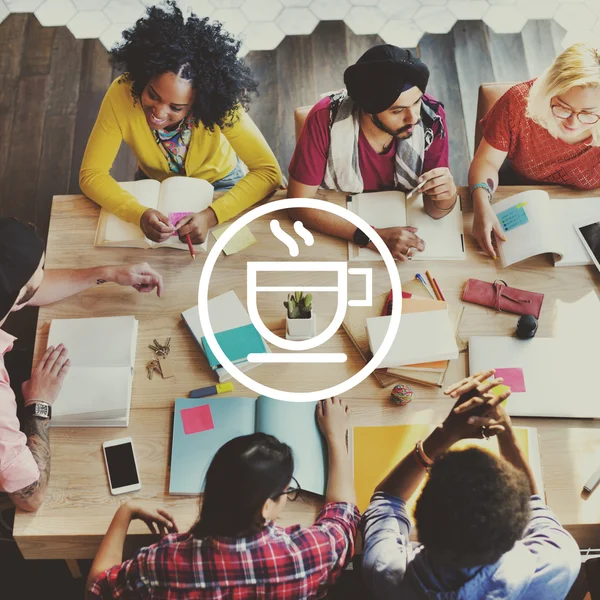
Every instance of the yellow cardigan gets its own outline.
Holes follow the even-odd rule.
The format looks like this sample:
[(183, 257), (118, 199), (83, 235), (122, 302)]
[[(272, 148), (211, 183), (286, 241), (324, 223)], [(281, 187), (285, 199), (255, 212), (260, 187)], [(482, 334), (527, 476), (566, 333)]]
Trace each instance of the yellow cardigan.
[[(137, 224), (146, 208), (120, 186), (109, 173), (123, 139), (134, 153), (142, 170), (151, 178), (161, 181), (175, 174), (170, 171), (167, 160), (158, 145), (148, 125), (139, 100), (134, 105), (130, 85), (117, 80), (112, 83), (103, 100), (96, 122), (90, 135), (83, 159), (79, 179), (81, 189), (84, 194), (122, 219)], [(205, 179), (211, 183), (228, 175), (236, 167), (237, 160), (236, 155), (247, 165), (249, 172), (235, 187), (216, 200), (211, 205), (219, 222), (227, 221), (269, 194), (281, 184), (281, 172), (275, 157), (260, 131), (246, 112), (240, 109), (238, 121), (231, 127), (219, 128), (215, 126), (214, 132), (207, 131), (201, 123), (192, 129), (192, 135), (185, 161), (185, 171), (187, 176)]]

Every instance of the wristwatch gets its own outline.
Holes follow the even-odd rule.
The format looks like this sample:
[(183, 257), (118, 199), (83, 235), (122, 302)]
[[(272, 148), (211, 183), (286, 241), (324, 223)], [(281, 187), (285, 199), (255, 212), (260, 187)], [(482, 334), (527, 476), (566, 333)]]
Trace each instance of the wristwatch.
[(366, 247), (371, 241), (367, 234), (361, 229), (357, 228), (353, 235), (353, 242), (360, 247)]
[(25, 413), (39, 418), (46, 419), (50, 420), (52, 415), (52, 409), (51, 405), (45, 402), (33, 402), (25, 406)]

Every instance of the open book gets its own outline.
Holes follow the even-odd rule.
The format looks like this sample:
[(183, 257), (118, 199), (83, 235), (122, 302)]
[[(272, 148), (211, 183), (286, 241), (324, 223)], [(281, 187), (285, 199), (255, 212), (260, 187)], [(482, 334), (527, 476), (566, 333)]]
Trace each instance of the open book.
[(600, 198), (551, 199), (547, 192), (540, 190), (530, 190), (507, 198), (492, 205), (503, 229), (506, 242), (498, 242), (497, 247), (502, 266), (506, 267), (533, 256), (545, 253), (553, 253), (555, 266), (571, 266), (592, 264), (590, 257), (574, 229), (573, 225), (595, 217), (600, 218)]
[(206, 472), (217, 450), (228, 441), (239, 436), (260, 432), (274, 436), (291, 447), (294, 458), (294, 475), (303, 489), (324, 496), (326, 484), (326, 446), (317, 426), (315, 412), (316, 402), (284, 402), (261, 396), (256, 399), (244, 397), (222, 397), (210, 399), (178, 398), (175, 404), (169, 493), (174, 494), (197, 494), (203, 491)]
[[(122, 188), (133, 195), (143, 206), (158, 210), (166, 216), (170, 218), (178, 213), (199, 212), (211, 205), (213, 198), (213, 187), (208, 181), (190, 177), (174, 177), (166, 178), (162, 183), (151, 179), (129, 182), (123, 182), (119, 184)], [(180, 241), (176, 233), (163, 243), (154, 242), (145, 237), (138, 224), (130, 223), (122, 220), (102, 207), (99, 218), (94, 246), (146, 248), (168, 247), (184, 250), (189, 250), (187, 244)], [(207, 249), (207, 241), (193, 247), (198, 251)]]
[[(407, 202), (404, 193), (397, 191), (385, 191), (380, 192), (358, 194), (348, 197), (347, 208), (359, 216), (374, 228), (382, 228), (408, 226), (418, 228), (416, 235), (425, 241), (425, 248), (423, 252), (413, 251), (413, 260), (462, 260), (466, 258), (464, 240), (463, 216), (460, 197), (451, 211), (441, 219), (433, 219), (425, 212), (423, 196), (419, 194)], [(349, 260), (371, 261), (382, 260), (378, 252), (367, 248), (361, 248), (349, 242)]]
[(133, 316), (74, 319), (53, 319), (48, 338), (48, 346), (56, 346), (62, 342), (66, 347), (71, 364), (58, 397), (53, 405), (53, 415), (49, 425), (63, 427), (124, 427), (128, 425), (137, 340), (138, 322)]
[[(398, 462), (413, 450), (417, 441), (425, 439), (434, 428), (430, 424), (354, 427), (349, 438), (358, 508), (364, 512), (376, 487)], [(537, 429), (525, 427), (512, 427), (519, 443), (531, 467), (540, 494), (543, 495), (542, 471)], [(493, 437), (488, 440), (474, 439), (462, 440), (452, 446), (453, 450), (474, 446), (485, 449), (495, 454), (499, 454), (497, 439)], [(408, 513), (412, 515), (416, 501), (426, 480), (423, 482), (407, 502)]]

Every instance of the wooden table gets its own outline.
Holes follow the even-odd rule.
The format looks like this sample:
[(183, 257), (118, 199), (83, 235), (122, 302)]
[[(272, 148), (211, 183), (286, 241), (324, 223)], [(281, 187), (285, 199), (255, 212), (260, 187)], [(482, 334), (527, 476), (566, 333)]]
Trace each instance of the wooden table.
[[(151, 250), (93, 248), (93, 242), (99, 208), (81, 195), (54, 197), (47, 250), (46, 269), (73, 268), (147, 261), (164, 275), (165, 289), (162, 299), (111, 284), (95, 287), (68, 300), (40, 309), (35, 354), (37, 360), (45, 348), (51, 319), (133, 314), (140, 320), (130, 425), (125, 429), (53, 429), (51, 433), (52, 471), (46, 501), (36, 514), (17, 513), (13, 534), (25, 558), (92, 558), (118, 505), (129, 496), (110, 496), (101, 448), (102, 442), (127, 435), (133, 437), (143, 487), (134, 497), (155, 506), (166, 506), (176, 517), (181, 529), (191, 526), (198, 514), (198, 498), (168, 496), (169, 464), (174, 398), (187, 396), (189, 390), (215, 382), (204, 358), (180, 317), (181, 312), (197, 303), (198, 282), (205, 255), (193, 262), (187, 253), (167, 249)], [(515, 419), (516, 424), (538, 426), (547, 501), (583, 547), (600, 545), (600, 492), (585, 501), (580, 497), (582, 485), (600, 462), (600, 436), (595, 423), (583, 420)], [(403, 282), (428, 268), (434, 273), (449, 303), (458, 303), (464, 282), (472, 276), (489, 282), (501, 277), (514, 286), (545, 293), (538, 336), (551, 336), (557, 318), (579, 313), (577, 302), (597, 289), (600, 277), (594, 267), (554, 268), (548, 256), (533, 258), (504, 271), (477, 250), (473, 237), (466, 235), (467, 260), (452, 262), (413, 262), (398, 265)], [(452, 404), (439, 389), (415, 385), (415, 400), (404, 409), (391, 405), (389, 389), (381, 389), (371, 376), (343, 396), (352, 407), (352, 425), (380, 425), (412, 422), (436, 424), (446, 415)], [(364, 364), (341, 328), (326, 348), (348, 354), (346, 365), (263, 365), (252, 371), (258, 381), (295, 392), (314, 384), (319, 390), (358, 371)], [(268, 230), (271, 214), (249, 225), (259, 243), (238, 254), (219, 258), (211, 280), (211, 298), (233, 288), (243, 301), (246, 297), (246, 262), (250, 260), (282, 260), (283, 248)], [(466, 303), (459, 335), (512, 335), (516, 317)], [(176, 380), (147, 379), (144, 365), (152, 356), (146, 345), (154, 338), (162, 340), (170, 336)], [(316, 234), (313, 248), (302, 248), (300, 260), (347, 260), (347, 243)], [(310, 523), (319, 508), (318, 500), (303, 498), (288, 504), (281, 524)], [(258, 302), (263, 320), (273, 331), (282, 333), (284, 310), (279, 299)], [(374, 267), (374, 295), (390, 290), (389, 280), (382, 263), (368, 263)], [(133, 522), (128, 540), (134, 547), (151, 541), (140, 522)], [(451, 366), (445, 382), (449, 383), (465, 375), (467, 362), (464, 352)], [(321, 296), (317, 300), (321, 330), (333, 304)], [(576, 197), (579, 193), (551, 187), (546, 189), (556, 198)], [(472, 220), (471, 204), (465, 199), (465, 231), (470, 233)], [(498, 190), (497, 200), (524, 190), (513, 187)], [(255, 397), (255, 393), (236, 383), (235, 395)], [(278, 215), (285, 231), (294, 233), (286, 214)], [(594, 351), (597, 340), (586, 340), (584, 330), (580, 339)], [(327, 198), (343, 205), (343, 195), (332, 193)], [(469, 197), (466, 189), (459, 190), (463, 198)], [(590, 388), (595, 400), (596, 386)]]

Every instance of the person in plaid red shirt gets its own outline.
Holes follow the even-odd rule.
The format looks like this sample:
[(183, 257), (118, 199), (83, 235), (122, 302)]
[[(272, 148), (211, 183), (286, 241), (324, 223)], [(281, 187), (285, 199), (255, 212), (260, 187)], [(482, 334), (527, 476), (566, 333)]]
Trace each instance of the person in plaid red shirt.
[[(484, 251), (495, 259), (495, 253), (492, 242), (492, 231), (498, 241), (504, 239), (502, 228), (489, 202), (498, 184), (500, 170), (506, 159), (520, 184), (542, 183), (572, 186), (581, 189), (594, 189), (600, 187), (600, 51), (585, 44), (575, 44), (559, 55), (545, 73), (537, 79), (515, 85), (504, 94), (482, 120), (483, 138), (476, 152), (469, 171), (469, 180), (474, 208), (473, 234)], [(506, 183), (500, 173), (500, 184)]]
[[(291, 449), (272, 436), (260, 433), (235, 438), (226, 443), (216, 454), (208, 470), (201, 514), (195, 525), (187, 533), (178, 533), (173, 517), (162, 509), (148, 510), (133, 502), (127, 502), (118, 509), (93, 563), (88, 580), (88, 600), (103, 598), (172, 600), (229, 599), (241, 600), (257, 598), (285, 600), (325, 597), (328, 587), (336, 580), (354, 552), (354, 542), (360, 517), (357, 507), (350, 462), (346, 446), (347, 418), (348, 408), (342, 400), (333, 398), (317, 403), (317, 420), (328, 446), (329, 476), (324, 507), (311, 527), (294, 526), (285, 529), (274, 524), (289, 499), (295, 499), (300, 489), (293, 476), (294, 465)], [(134, 518), (145, 521), (152, 532), (164, 536), (158, 543), (140, 550), (129, 560), (122, 562), (123, 546), (129, 524)]]

